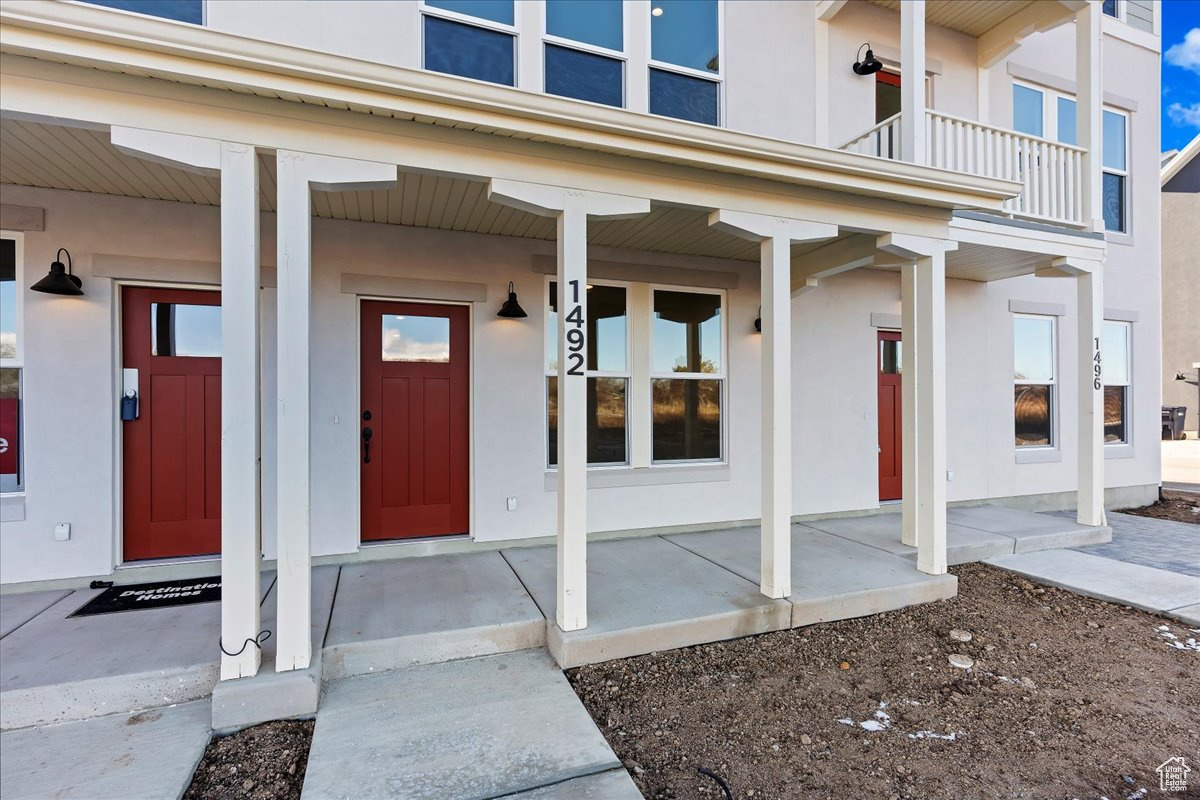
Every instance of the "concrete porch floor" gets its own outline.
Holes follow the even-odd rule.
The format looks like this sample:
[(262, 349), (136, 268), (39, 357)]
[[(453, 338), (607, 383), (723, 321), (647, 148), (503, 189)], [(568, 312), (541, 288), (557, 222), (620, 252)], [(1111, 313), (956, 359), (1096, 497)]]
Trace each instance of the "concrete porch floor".
[[(878, 612), (955, 595), (956, 578), (918, 573), (911, 549), (899, 544), (899, 514), (811, 521), (793, 526), (793, 597), (772, 601), (758, 592), (758, 529), (748, 528), (594, 542), (588, 550), (590, 624), (586, 630), (564, 633), (554, 624), (554, 548), (537, 547), (323, 567), (313, 571), (315, 689), (324, 681), (427, 664), (547, 647), (561, 668)], [(219, 607), (214, 603), (68, 619), (96, 590), (84, 590), (0, 596), (4, 616), (0, 648), (0, 722), (5, 730), (140, 710), (205, 698), (217, 683)], [(1059, 516), (980, 506), (950, 509), (950, 564), (1039, 549), (1108, 542), (1109, 529), (1085, 528)], [(272, 574), (263, 575), (263, 627), (274, 626)], [(271, 641), (266, 642), (261, 676), (273, 677)]]

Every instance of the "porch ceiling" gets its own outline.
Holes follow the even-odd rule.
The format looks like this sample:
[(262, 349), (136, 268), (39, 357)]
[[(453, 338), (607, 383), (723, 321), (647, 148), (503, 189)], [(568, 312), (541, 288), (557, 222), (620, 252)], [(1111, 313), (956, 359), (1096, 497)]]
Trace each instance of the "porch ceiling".
[[(215, 206), (219, 205), (219, 179), (128, 156), (111, 145), (107, 130), (61, 126), (6, 118), (0, 120), (0, 183)], [(484, 182), (443, 176), (401, 172), (396, 188), (387, 191), (313, 192), (313, 214), (318, 217), (550, 240), (556, 239), (556, 221), (488, 201)], [(759, 245), (709, 227), (706, 210), (656, 205), (649, 214), (639, 219), (591, 223), (588, 243), (598, 246), (744, 260), (758, 260)], [(274, 157), (260, 156), (260, 208), (273, 213), (276, 194)], [(793, 255), (801, 255), (819, 245), (795, 245)]]
[[(956, 31), (974, 37), (978, 37), (1010, 18), (1043, 0), (929, 0), (926, 4), (926, 23)], [(895, 11), (900, 11), (901, 0), (867, 0), (872, 4)]]

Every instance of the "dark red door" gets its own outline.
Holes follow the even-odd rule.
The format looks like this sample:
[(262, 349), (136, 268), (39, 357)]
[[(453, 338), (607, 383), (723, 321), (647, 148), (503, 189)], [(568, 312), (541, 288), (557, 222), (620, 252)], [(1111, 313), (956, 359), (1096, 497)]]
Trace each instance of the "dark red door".
[(469, 415), (469, 320), (467, 307), (427, 304), (363, 301), (361, 319), (361, 392), (360, 437), (362, 537), (363, 541), (468, 533)]
[(191, 556), (220, 552), (220, 407), (221, 403), (220, 292), (133, 287), (125, 287), (122, 296), (123, 368), (138, 370), (138, 419), (123, 422), (123, 535), (125, 560)]
[(879, 471), (879, 497), (880, 501), (901, 499), (902, 494), (902, 415), (901, 394), (902, 348), (900, 332), (880, 331), (878, 335), (877, 359), (878, 383)]

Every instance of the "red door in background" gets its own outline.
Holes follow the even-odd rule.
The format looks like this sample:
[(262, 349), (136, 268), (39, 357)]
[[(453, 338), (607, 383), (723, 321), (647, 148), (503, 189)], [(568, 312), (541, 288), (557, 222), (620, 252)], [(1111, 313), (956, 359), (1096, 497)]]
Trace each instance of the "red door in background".
[(469, 415), (469, 320), (467, 307), (427, 304), (363, 301), (361, 319), (361, 393), (360, 436), (362, 540), (409, 538), (468, 533)]
[(878, 383), (879, 471), (879, 497), (880, 501), (901, 499), (902, 494), (902, 415), (901, 392), (902, 354), (901, 333), (893, 331), (879, 331), (878, 336), (877, 360)]
[(123, 368), (138, 370), (138, 419), (123, 421), (123, 539), (125, 560), (190, 556), (217, 553), (220, 548), (220, 408), (221, 373), (220, 292), (134, 287), (125, 287), (122, 296)]

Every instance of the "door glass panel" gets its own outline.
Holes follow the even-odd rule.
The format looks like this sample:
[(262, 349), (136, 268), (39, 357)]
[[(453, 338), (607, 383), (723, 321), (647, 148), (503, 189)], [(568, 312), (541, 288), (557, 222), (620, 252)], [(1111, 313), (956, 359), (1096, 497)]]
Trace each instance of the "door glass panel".
[(1052, 444), (1052, 387), (1048, 385), (1015, 385), (1015, 446), (1048, 446)]
[(177, 357), (221, 357), (221, 308), (216, 305), (199, 305), (168, 303), (151, 303), (151, 355)]
[(16, 260), (15, 239), (0, 239), (0, 358), (15, 358), (17, 346), (16, 309), (17, 288), (16, 283)]
[(446, 363), (450, 362), (450, 319), (442, 317), (384, 314), (382, 318), (382, 360), (388, 362)]
[(1013, 90), (1013, 117), (1014, 129), (1020, 132), (1039, 137), (1043, 136), (1043, 92), (1014, 83)]
[(880, 342), (880, 369), (883, 374), (902, 374), (902, 342), (895, 340), (884, 340)]
[(876, 109), (875, 122), (879, 123), (901, 112), (901, 88), (899, 84), (899, 77), (891, 73), (879, 72), (876, 74), (875, 89), (875, 97)]
[(583, 2), (576, 0), (546, 0), (546, 27), (549, 35), (586, 43), (616, 51), (623, 50), (623, 16), (621, 0), (590, 0)]
[(719, 295), (669, 291), (654, 291), (654, 304), (652, 369), (656, 374), (669, 373), (719, 373), (721, 369), (721, 299)]
[(1054, 378), (1053, 355), (1053, 318), (1016, 317), (1014, 321), (1014, 350), (1015, 362), (1014, 377), (1016, 381), (1039, 382), (1051, 382)]
[(515, 68), (514, 59), (514, 35), (486, 29), (426, 15), (425, 24), (424, 60), (426, 69), (510, 86), (514, 85)]
[(652, 384), (652, 449), (654, 461), (699, 460), (719, 460), (721, 456), (721, 381), (702, 379), (653, 379)]

